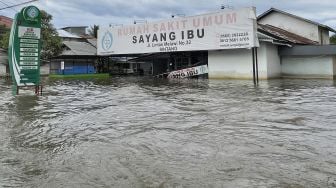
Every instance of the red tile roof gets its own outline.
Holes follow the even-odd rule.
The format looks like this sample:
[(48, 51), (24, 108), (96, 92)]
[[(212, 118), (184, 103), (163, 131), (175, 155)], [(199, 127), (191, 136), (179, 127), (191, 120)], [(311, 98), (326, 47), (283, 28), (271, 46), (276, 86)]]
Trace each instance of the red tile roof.
[(0, 16), (0, 25), (4, 25), (8, 28), (11, 28), (13, 20), (13, 19), (10, 18), (5, 16)]

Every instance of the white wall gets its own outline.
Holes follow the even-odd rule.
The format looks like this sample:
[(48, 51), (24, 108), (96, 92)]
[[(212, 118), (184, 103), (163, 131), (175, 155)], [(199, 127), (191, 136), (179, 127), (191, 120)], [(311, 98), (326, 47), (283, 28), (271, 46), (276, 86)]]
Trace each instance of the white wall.
[(258, 58), (259, 72), (259, 76), (261, 79), (265, 79), (278, 78), (281, 76), (281, 71), (280, 58), (278, 54), (278, 48), (277, 46), (270, 43), (262, 42), (261, 41), (259, 49), (258, 50)]
[(258, 75), (260, 79), (267, 79), (267, 52), (266, 43), (262, 42), (260, 42), (260, 47), (258, 49)]
[(5, 65), (0, 63), (0, 76), (5, 76), (6, 74), (6, 66)]
[[(209, 78), (224, 78), (247, 79), (253, 79), (252, 54), (252, 50), (244, 49), (237, 49), (235, 50), (209, 51), (208, 57), (209, 73)], [(258, 51), (258, 73), (259, 79), (265, 79), (276, 78), (280, 77), (281, 72), (280, 59), (278, 55), (277, 46), (269, 43), (261, 42)]]
[(41, 65), (40, 68), (40, 75), (49, 75), (50, 73), (50, 66), (48, 62), (47, 64)]
[(321, 34), (322, 40), (321, 38), (322, 44), (326, 45), (330, 44), (330, 42), (329, 31), (325, 30), (321, 28), (319, 29)]
[(278, 46), (268, 43), (266, 43), (267, 59), (267, 77), (270, 78), (279, 78), (281, 75), (281, 68), (280, 57), (278, 54)]
[(0, 76), (5, 76), (6, 74), (6, 67), (5, 62), (6, 62), (8, 61), (7, 54), (8, 53), (0, 52)]
[(333, 59), (333, 74), (335, 80), (336, 78), (336, 56), (334, 56)]
[(309, 56), (306, 56), (302, 57), (283, 57), (282, 60), (282, 74), (284, 77), (288, 77), (317, 78), (332, 78), (334, 75), (334, 57), (332, 56), (323, 56), (315, 57)]
[(314, 41), (320, 41), (319, 31), (318, 30), (318, 26), (302, 20), (294, 18), (290, 16), (276, 12), (273, 12), (258, 21), (258, 23), (263, 24), (267, 24), (275, 26), (296, 34), (303, 36)]
[(208, 56), (209, 78), (213, 78), (217, 79), (224, 78), (247, 79), (253, 78), (252, 57), (252, 51), (247, 49), (235, 49), (231, 50), (209, 51)]

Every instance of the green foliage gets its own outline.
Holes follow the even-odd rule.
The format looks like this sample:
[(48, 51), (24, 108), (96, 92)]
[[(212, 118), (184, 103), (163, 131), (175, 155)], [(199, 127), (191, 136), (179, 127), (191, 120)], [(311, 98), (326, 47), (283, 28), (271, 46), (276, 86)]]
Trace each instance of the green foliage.
[(58, 55), (62, 52), (62, 41), (57, 32), (55, 28), (52, 24), (51, 22), (52, 18), (52, 15), (51, 15), (46, 12), (42, 10), (41, 11), (41, 15), (42, 19), (41, 26), (42, 44), (41, 59), (49, 59)]
[(97, 38), (98, 31), (99, 27), (98, 25), (97, 25), (90, 26), (90, 29), (88, 31), (90, 35), (96, 38)]
[[(42, 42), (41, 59), (49, 59), (58, 55), (62, 52), (62, 41), (53, 25), (51, 24), (52, 16), (46, 12), (42, 10), (41, 9), (42, 21), (41, 32), (42, 38), (41, 40)], [(5, 27), (0, 25), (0, 46), (1, 48), (8, 49), (9, 40), (10, 34), (10, 29), (6, 28)]]
[(8, 32), (10, 32), (10, 28), (8, 28), (4, 25), (0, 25), (0, 37), (7, 33)]
[(332, 44), (336, 44), (336, 34), (335, 34), (331, 37), (330, 38), (330, 43)]
[(8, 49), (9, 38), (10, 34), (10, 29), (4, 26), (5, 25), (0, 25), (0, 48), (7, 49)]

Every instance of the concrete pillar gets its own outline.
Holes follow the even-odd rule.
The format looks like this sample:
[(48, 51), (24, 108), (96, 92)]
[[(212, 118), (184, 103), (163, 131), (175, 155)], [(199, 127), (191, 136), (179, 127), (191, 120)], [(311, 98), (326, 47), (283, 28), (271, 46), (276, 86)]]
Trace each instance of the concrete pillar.
[(336, 56), (333, 56), (333, 79), (335, 79), (336, 81)]

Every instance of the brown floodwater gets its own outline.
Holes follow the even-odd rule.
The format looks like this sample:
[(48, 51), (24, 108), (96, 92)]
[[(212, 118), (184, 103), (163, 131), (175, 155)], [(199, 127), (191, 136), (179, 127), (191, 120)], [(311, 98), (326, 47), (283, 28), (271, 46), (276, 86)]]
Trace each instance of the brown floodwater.
[(24, 91), (18, 96), (12, 96), (12, 91), (8, 82), (0, 79), (0, 187), (56, 187), (140, 187), (268, 187), (288, 187), (292, 188), (311, 187), (336, 187), (336, 83), (331, 80), (277, 80), (263, 81), (256, 88), (251, 81), (227, 80), (182, 80), (174, 81), (132, 77), (112, 77), (108, 79), (68, 80), (45, 80), (44, 95), (40, 97), (32, 95), (33, 91)]

